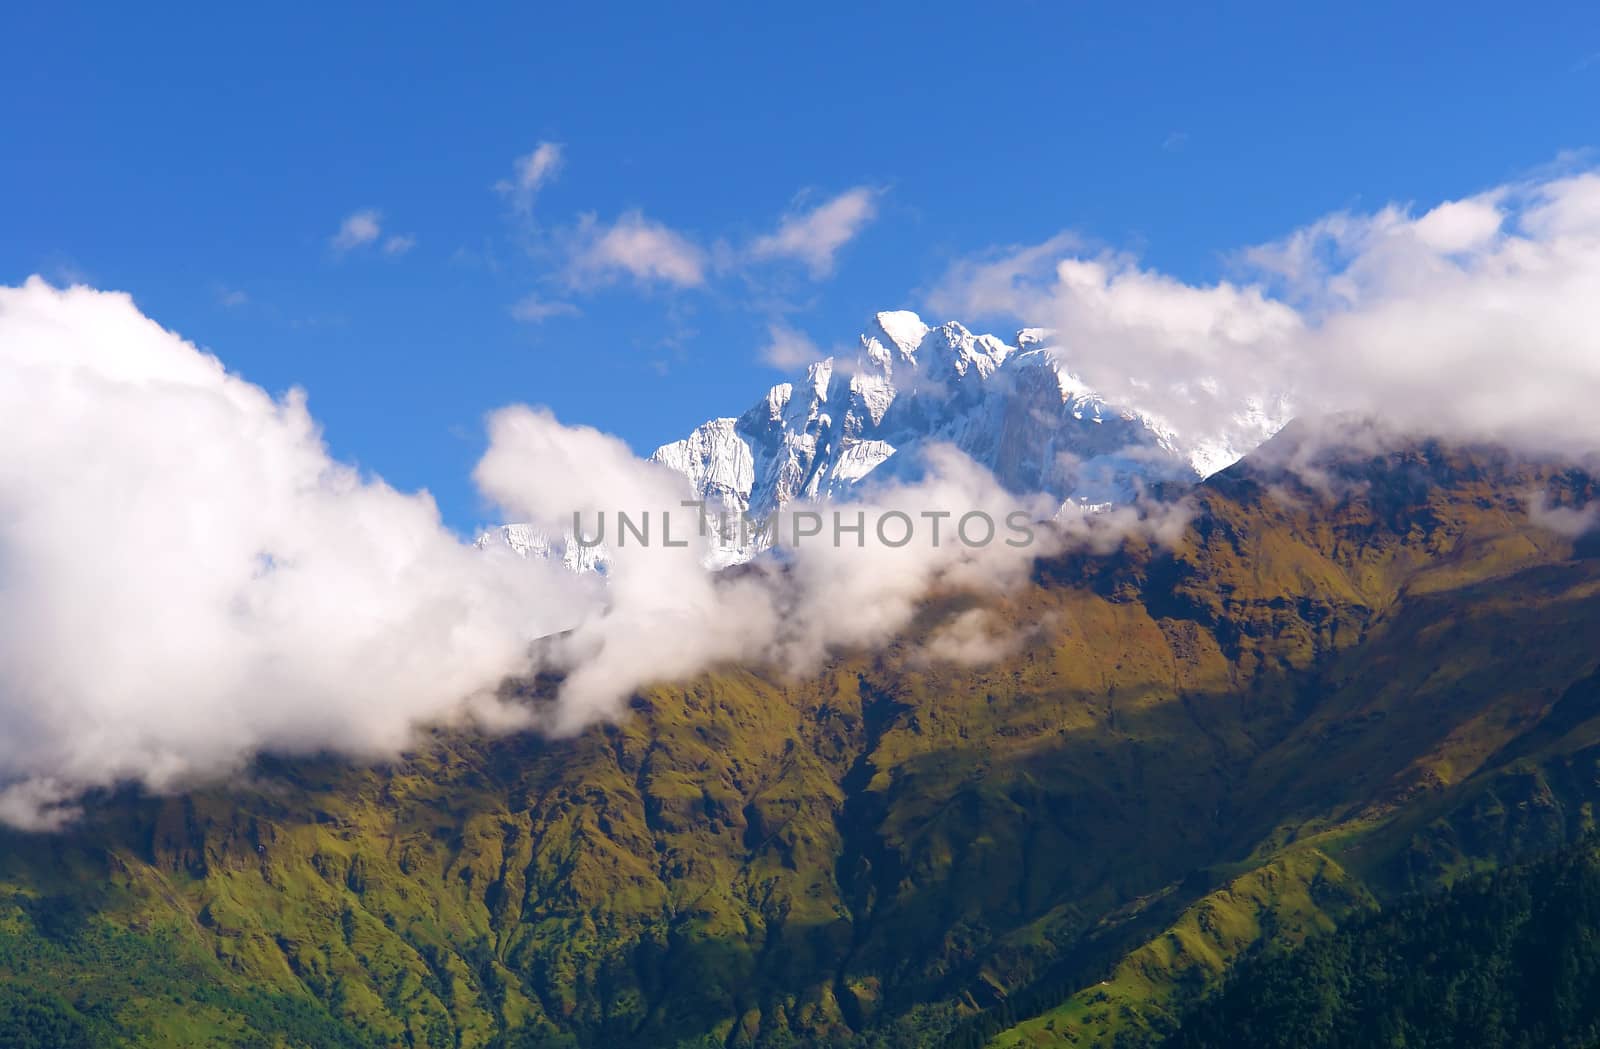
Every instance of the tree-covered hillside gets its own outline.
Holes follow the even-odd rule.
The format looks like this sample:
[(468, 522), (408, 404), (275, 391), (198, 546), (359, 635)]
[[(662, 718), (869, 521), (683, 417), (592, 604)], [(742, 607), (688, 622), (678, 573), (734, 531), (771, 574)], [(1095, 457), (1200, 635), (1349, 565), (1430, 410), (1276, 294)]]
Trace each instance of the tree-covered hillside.
[(1241, 965), (1220, 994), (1188, 1014), (1164, 1049), (1348, 1049), (1399, 1045), (1412, 1049), (1580, 1049), (1600, 1043), (1600, 855), (1592, 842), (1542, 861), (1469, 878), (1442, 894), (1405, 902), (1288, 951), (1276, 951)]

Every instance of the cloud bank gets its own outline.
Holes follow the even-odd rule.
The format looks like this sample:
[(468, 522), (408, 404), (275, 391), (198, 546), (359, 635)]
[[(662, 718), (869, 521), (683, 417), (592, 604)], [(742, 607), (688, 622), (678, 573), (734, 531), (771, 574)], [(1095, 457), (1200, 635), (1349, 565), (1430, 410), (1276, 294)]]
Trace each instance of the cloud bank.
[(1394, 428), (1550, 450), (1593, 448), (1600, 436), (1600, 327), (1594, 320), (1600, 297), (1600, 173), (1582, 172), (1513, 183), (1423, 211), (1393, 205), (1369, 214), (1339, 213), (1325, 217), (1277, 241), (1247, 249), (1236, 257), (1241, 279), (1196, 285), (1141, 266), (1134, 258), (1109, 252), (1087, 254), (1073, 235), (957, 266), (932, 297), (937, 307), (966, 316), (1001, 315), (1056, 329), (1065, 366), (1115, 403), (1129, 404), (1163, 417), (1181, 431), (1213, 425), (1221, 405), (1262, 404), (1284, 395), (1302, 413), (1344, 411), (1380, 417)]
[[(141, 314), (126, 294), (52, 287), (37, 279), (0, 294), (0, 418), (7, 420), (13, 453), (0, 460), (0, 821), (45, 829), (69, 820), (83, 791), (133, 782), (161, 792), (229, 775), (262, 751), (387, 758), (407, 747), (419, 725), (464, 723), (500, 730), (535, 728), (563, 735), (622, 712), (634, 690), (734, 660), (811, 670), (836, 647), (880, 644), (905, 627), (930, 589), (992, 590), (1022, 583), (1034, 558), (1066, 540), (1049, 530), (1032, 546), (956, 543), (948, 520), (942, 545), (919, 539), (902, 547), (817, 541), (736, 573), (708, 573), (683, 477), (636, 457), (620, 440), (521, 405), (494, 412), (476, 482), (511, 517), (563, 529), (574, 512), (676, 512), (686, 546), (613, 546), (608, 578), (574, 576), (553, 563), (479, 551), (446, 529), (427, 493), (402, 493), (331, 458), (299, 390), (277, 399)], [(834, 507), (872, 533), (891, 513), (982, 511), (1001, 522), (1019, 506), (985, 471), (949, 448), (932, 450), (926, 480), (882, 488), (862, 502)], [(506, 699), (498, 688), (506, 678), (538, 671), (565, 675), (553, 704)], [(1048, 517), (1054, 506), (1024, 504), (1031, 516)]]
[(127, 296), (78, 288), (60, 291), (37, 280), (0, 291), (0, 415), (10, 448), (0, 465), (0, 820), (43, 827), (70, 814), (66, 806), (83, 789), (132, 779), (160, 789), (228, 772), (259, 748), (302, 752), (327, 747), (355, 755), (392, 754), (419, 722), (475, 719), (493, 725), (517, 725), (526, 714), (493, 698), (503, 675), (527, 664), (527, 640), (565, 624), (551, 610), (585, 601), (583, 581), (542, 564), (486, 558), (445, 530), (427, 493), (403, 494), (330, 459), (299, 391), (277, 399), (226, 371), (218, 361), (142, 316)]

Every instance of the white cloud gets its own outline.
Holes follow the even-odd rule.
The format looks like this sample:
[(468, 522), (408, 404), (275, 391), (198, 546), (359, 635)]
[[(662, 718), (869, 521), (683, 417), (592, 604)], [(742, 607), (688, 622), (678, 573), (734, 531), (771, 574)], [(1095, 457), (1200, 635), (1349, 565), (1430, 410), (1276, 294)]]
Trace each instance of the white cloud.
[(1500, 231), (1503, 219), (1497, 193), (1481, 197), (1445, 203), (1429, 211), (1414, 222), (1413, 231), (1419, 240), (1429, 248), (1442, 254), (1448, 254), (1475, 251), (1491, 244)]
[(768, 325), (769, 342), (761, 349), (762, 360), (773, 367), (785, 370), (800, 368), (822, 359), (826, 354), (803, 333), (778, 323)]
[[(582, 216), (574, 227), (555, 230), (551, 239), (567, 254), (565, 274), (568, 285), (577, 292), (628, 277), (641, 284), (662, 284), (678, 288), (702, 288), (712, 276), (747, 272), (755, 262), (792, 258), (805, 264), (815, 277), (822, 277), (832, 270), (835, 254), (875, 215), (879, 190), (859, 186), (809, 210), (784, 216), (776, 230), (742, 247), (721, 239), (707, 246), (636, 209), (622, 213), (614, 222), (604, 223), (592, 214)], [(541, 149), (519, 161), (519, 181), (499, 183), (498, 189), (524, 202), (538, 186), (550, 177), (560, 163), (559, 147), (542, 144)]]
[(134, 779), (159, 790), (231, 772), (259, 748), (304, 752), (326, 747), (361, 756), (394, 755), (420, 723), (472, 718), (495, 725), (521, 724), (525, 715), (492, 695), (502, 676), (528, 667), (527, 645), (585, 602), (582, 581), (541, 565), (488, 558), (449, 533), (427, 493), (404, 494), (330, 459), (299, 391), (277, 400), (140, 314), (127, 295), (50, 287), (37, 279), (0, 291), (0, 416), (27, 438), (27, 454), (0, 457), (0, 656), (0, 820), (40, 826), (63, 818), (61, 808), (85, 788)]
[[(299, 391), (275, 399), (142, 315), (125, 294), (55, 289), (36, 279), (0, 294), (0, 415), (29, 436), (28, 455), (0, 457), (0, 676), (0, 822), (44, 828), (63, 821), (84, 789), (130, 781), (163, 791), (237, 771), (258, 750), (387, 757), (408, 746), (418, 725), (467, 721), (500, 730), (533, 727), (564, 734), (621, 714), (632, 691), (734, 660), (809, 672), (835, 648), (879, 645), (907, 626), (927, 592), (991, 591), (1025, 583), (1033, 559), (1074, 541), (1101, 549), (1130, 528), (1163, 537), (1174, 519), (1107, 515), (1039, 535), (1033, 546), (957, 543), (948, 517), (941, 546), (924, 527), (906, 547), (822, 540), (793, 547), (784, 561), (719, 575), (701, 567), (704, 540), (680, 503), (689, 493), (683, 477), (635, 457), (621, 440), (520, 405), (491, 416), (488, 449), (473, 475), (482, 492), (516, 517), (555, 531), (570, 527), (572, 512), (655, 512), (657, 541), (647, 548), (615, 544), (605, 585), (547, 564), (473, 549), (445, 530), (427, 493), (405, 494), (330, 459)], [(894, 513), (982, 511), (999, 523), (1019, 506), (986, 472), (952, 449), (934, 447), (925, 481), (882, 485), (858, 503), (829, 505), (873, 534)], [(537, 670), (563, 674), (556, 704), (526, 705), (497, 695), (504, 676)], [(983, 643), (975, 636), (954, 637), (941, 658), (976, 658)], [(666, 547), (659, 522), (669, 512), (683, 547)], [(1041, 499), (1027, 513), (1047, 517), (1055, 508)]]
[(1010, 245), (955, 263), (931, 297), (935, 308), (953, 315), (968, 317), (983, 315), (1021, 316), (1036, 311), (1036, 304), (1042, 300), (1055, 262), (1065, 256), (1083, 250), (1084, 240), (1074, 233), (1062, 232), (1036, 245)]
[(605, 226), (588, 217), (580, 224), (569, 275), (576, 284), (610, 280), (623, 273), (643, 282), (660, 282), (679, 287), (692, 287), (704, 284), (707, 261), (705, 252), (684, 236), (657, 222), (647, 219), (637, 210), (622, 215), (613, 225)]
[(513, 178), (496, 182), (495, 189), (507, 197), (516, 211), (524, 214), (530, 212), (535, 198), (539, 190), (557, 177), (564, 162), (564, 148), (562, 144), (542, 141), (529, 153), (515, 160)]
[(758, 259), (791, 258), (803, 262), (814, 277), (824, 277), (832, 271), (836, 253), (858, 234), (862, 228), (876, 216), (879, 191), (865, 186), (850, 189), (808, 211), (790, 214), (783, 219), (775, 232), (758, 238), (751, 246), (751, 254)]
[(546, 300), (535, 294), (529, 294), (512, 305), (510, 309), (511, 316), (518, 320), (531, 323), (539, 323), (554, 317), (566, 315), (575, 315), (580, 312), (576, 306), (571, 303), (555, 300)]
[(376, 209), (364, 209), (347, 216), (329, 242), (335, 253), (342, 255), (357, 248), (375, 245), (387, 256), (398, 257), (407, 253), (416, 246), (417, 240), (414, 234), (391, 234), (385, 237), (382, 222), (382, 213)]
[(241, 307), (249, 303), (249, 295), (241, 289), (224, 287), (219, 287), (216, 292), (218, 304), (229, 309)]
[[(942, 545), (933, 543), (927, 526), (906, 546), (834, 544), (830, 536), (791, 547), (782, 566), (756, 562), (740, 573), (710, 573), (702, 567), (703, 544), (694, 515), (679, 505), (691, 493), (681, 475), (636, 458), (620, 440), (587, 428), (563, 426), (547, 413), (516, 406), (498, 413), (491, 419), (491, 445), (473, 476), (485, 493), (516, 516), (553, 532), (572, 528), (572, 511), (581, 511), (585, 534), (593, 535), (596, 513), (651, 511), (656, 525), (654, 545), (643, 547), (612, 543), (606, 603), (549, 646), (549, 665), (565, 673), (558, 704), (548, 712), (547, 730), (565, 734), (619, 713), (629, 693), (653, 682), (677, 679), (729, 661), (751, 661), (801, 671), (815, 668), (834, 648), (876, 646), (907, 626), (930, 587), (993, 591), (1025, 582), (1032, 559), (1055, 548), (1055, 537), (1040, 533), (1038, 544), (1022, 549), (999, 541), (971, 548), (951, 538), (955, 518), (946, 521)], [(853, 521), (858, 513), (868, 536), (887, 512), (982, 511), (1001, 522), (1018, 504), (981, 468), (951, 449), (933, 449), (925, 481), (880, 487), (869, 501), (829, 506)], [(660, 520), (670, 513), (677, 548), (663, 546)], [(1052, 509), (1041, 504), (1029, 508), (1042, 516)]]
[(370, 244), (378, 240), (382, 233), (381, 222), (381, 212), (375, 209), (364, 209), (347, 216), (343, 221), (339, 229), (329, 241), (335, 252), (343, 253), (358, 247)]
[(993, 611), (983, 608), (974, 608), (963, 611), (934, 629), (923, 644), (915, 663), (946, 662), (969, 666), (982, 666), (1006, 657), (1019, 649), (1038, 628), (1038, 624), (1020, 625), (1006, 622)]
[(1586, 172), (1512, 184), (1420, 212), (1394, 205), (1369, 214), (1337, 213), (1238, 256), (1244, 279), (1196, 285), (1141, 266), (1124, 256), (1073, 254), (1071, 238), (955, 268), (934, 297), (937, 307), (973, 314), (1001, 314), (1056, 330), (1065, 366), (1111, 399), (1149, 410), (1183, 431), (1214, 428), (1220, 413), (1286, 393), (1301, 412), (1349, 411), (1381, 418), (1397, 429), (1564, 449), (1591, 447), (1600, 439), (1600, 326), (1594, 323), (1594, 304), (1600, 301), (1600, 175)]
[(1561, 506), (1552, 503), (1548, 492), (1540, 490), (1529, 493), (1527, 497), (1530, 518), (1538, 525), (1570, 539), (1577, 539), (1594, 530), (1600, 525), (1600, 501), (1580, 507)]

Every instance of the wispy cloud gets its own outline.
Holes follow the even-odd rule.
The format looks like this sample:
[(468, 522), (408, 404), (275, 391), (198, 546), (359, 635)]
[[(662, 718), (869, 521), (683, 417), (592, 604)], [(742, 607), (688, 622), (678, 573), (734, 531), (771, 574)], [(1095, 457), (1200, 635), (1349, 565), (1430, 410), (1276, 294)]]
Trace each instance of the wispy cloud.
[(406, 254), (416, 246), (417, 238), (413, 233), (393, 233), (385, 237), (382, 212), (374, 207), (357, 211), (347, 216), (329, 242), (335, 254), (343, 255), (357, 249), (376, 245), (383, 254), (392, 257), (398, 257)]
[(496, 182), (495, 189), (509, 199), (514, 209), (521, 214), (530, 212), (538, 191), (557, 176), (564, 162), (564, 146), (559, 143), (541, 141), (533, 151), (515, 160), (513, 177)]
[(602, 283), (627, 274), (642, 283), (662, 283), (678, 287), (696, 287), (705, 283), (707, 254), (685, 236), (658, 222), (648, 219), (639, 211), (629, 211), (611, 225), (600, 224), (589, 215), (580, 224), (568, 277), (574, 285)]
[(809, 210), (787, 214), (773, 233), (758, 238), (751, 246), (751, 256), (760, 259), (791, 258), (803, 262), (814, 277), (820, 278), (832, 272), (837, 252), (877, 215), (877, 201), (881, 191), (865, 186), (859, 186), (846, 191)]
[[(543, 285), (564, 284), (569, 294), (581, 295), (626, 279), (642, 288), (699, 289), (720, 278), (741, 278), (760, 285), (762, 264), (796, 260), (817, 279), (833, 271), (837, 255), (876, 215), (883, 190), (860, 185), (809, 207), (798, 207), (784, 215), (770, 232), (742, 242), (727, 238), (707, 241), (648, 216), (636, 207), (607, 222), (591, 212), (568, 224), (553, 224), (521, 229), (528, 254), (554, 263), (540, 278)], [(495, 188), (510, 199), (517, 213), (528, 213), (539, 190), (556, 176), (563, 162), (563, 146), (542, 141), (535, 150), (517, 160), (514, 177), (497, 183)], [(512, 316), (534, 322), (577, 311), (571, 302), (548, 300), (536, 294), (513, 305)], [(792, 352), (777, 352), (778, 358), (794, 358)], [(791, 351), (796, 347), (791, 338), (784, 345)]]
[(821, 359), (826, 355), (814, 342), (801, 332), (778, 323), (768, 325), (769, 340), (760, 352), (764, 362), (774, 367), (787, 370), (799, 368)]
[(351, 214), (344, 219), (338, 230), (330, 239), (330, 244), (334, 251), (342, 254), (358, 247), (370, 244), (378, 240), (382, 233), (381, 220), (381, 212), (376, 209), (364, 209)]
[(241, 289), (219, 286), (216, 290), (216, 298), (218, 305), (230, 309), (241, 307), (249, 303), (249, 295)]
[(573, 303), (556, 300), (546, 300), (535, 294), (529, 294), (512, 305), (509, 311), (514, 319), (530, 323), (539, 323), (557, 316), (577, 315), (580, 311)]

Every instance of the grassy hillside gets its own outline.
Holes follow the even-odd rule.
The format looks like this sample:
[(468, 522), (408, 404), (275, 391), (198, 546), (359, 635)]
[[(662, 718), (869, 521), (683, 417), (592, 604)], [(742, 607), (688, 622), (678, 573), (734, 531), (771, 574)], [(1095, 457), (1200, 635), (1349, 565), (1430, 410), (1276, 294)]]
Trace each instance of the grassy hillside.
[(1586, 473), (1425, 445), (1382, 457), (1345, 457), (1318, 486), (1262, 463), (1240, 465), (1198, 492), (1194, 522), (1176, 547), (1057, 558), (990, 611), (1030, 634), (1017, 652), (983, 668), (930, 663), (920, 641), (973, 599), (943, 594), (904, 640), (879, 653), (845, 653), (807, 680), (741, 667), (639, 693), (626, 720), (562, 742), (438, 735), (394, 767), (362, 769), (337, 760), (262, 760), (236, 784), (171, 798), (95, 798), (84, 821), (63, 834), (0, 839), (0, 972), (9, 991), (0, 1014), (110, 1045), (271, 1045), (535, 1046), (912, 1046), (946, 1044), (1098, 1044), (1156, 1037), (1243, 952), (1325, 929), (1384, 898), (1581, 834), (1597, 790), (1593, 636), (1600, 636), (1600, 560), (1528, 520), (1533, 492), (1571, 503), (1593, 497)]

